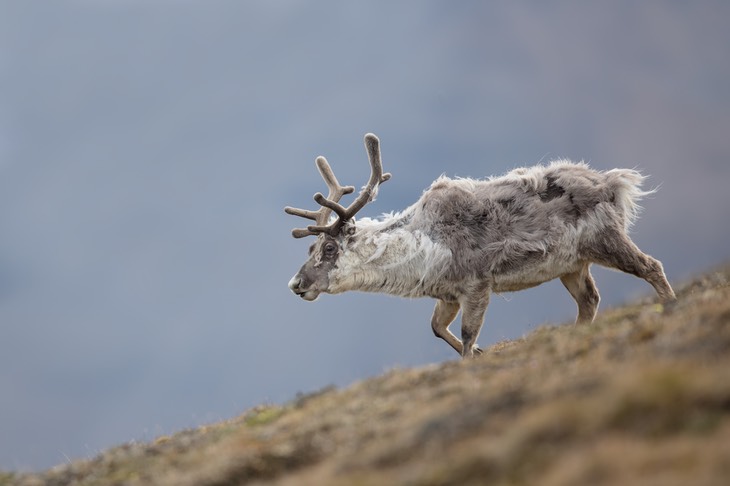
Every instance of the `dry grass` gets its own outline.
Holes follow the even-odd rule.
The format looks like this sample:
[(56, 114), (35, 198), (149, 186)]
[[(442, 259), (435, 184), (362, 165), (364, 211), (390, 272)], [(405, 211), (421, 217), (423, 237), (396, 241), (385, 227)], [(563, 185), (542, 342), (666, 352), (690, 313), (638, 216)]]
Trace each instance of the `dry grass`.
[(590, 484), (695, 485), (726, 484), (730, 474), (730, 339), (730, 269), (725, 268), (696, 279), (679, 290), (680, 302), (669, 312), (650, 299), (603, 313), (592, 326), (543, 327), (521, 339), (497, 344), (476, 360), (393, 371), (342, 390), (328, 389), (281, 406), (258, 407), (234, 420), (161, 438), (152, 443), (128, 445), (109, 450), (93, 460), (74, 462), (37, 475), (0, 474), (0, 484), (98, 485), (115, 484), (194, 485), (255, 484), (343, 484), (347, 485), (414, 484), (432, 485), (507, 484), (578, 485)]

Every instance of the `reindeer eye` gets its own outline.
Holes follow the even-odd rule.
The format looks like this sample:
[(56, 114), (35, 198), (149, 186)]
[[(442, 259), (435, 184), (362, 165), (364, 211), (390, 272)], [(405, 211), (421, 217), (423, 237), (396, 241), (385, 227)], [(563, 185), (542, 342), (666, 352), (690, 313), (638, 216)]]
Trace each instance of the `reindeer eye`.
[(323, 251), (326, 256), (330, 256), (334, 255), (337, 251), (337, 245), (333, 242), (326, 242), (323, 248)]

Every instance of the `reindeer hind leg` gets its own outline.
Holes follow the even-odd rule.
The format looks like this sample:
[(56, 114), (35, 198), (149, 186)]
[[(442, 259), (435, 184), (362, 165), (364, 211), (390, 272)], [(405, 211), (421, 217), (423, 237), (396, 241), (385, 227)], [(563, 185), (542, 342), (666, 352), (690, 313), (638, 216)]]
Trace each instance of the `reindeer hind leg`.
[(600, 296), (590, 272), (590, 264), (586, 262), (578, 272), (563, 275), (560, 279), (563, 284), (577, 303), (578, 313), (576, 320), (576, 324), (590, 324), (595, 318), (600, 300)]
[(470, 295), (464, 297), (462, 303), (461, 331), (463, 347), (461, 354), (463, 358), (467, 358), (474, 357), (475, 354), (482, 354), (483, 351), (475, 344), (483, 325), (484, 317), (490, 298), (490, 293), (488, 289), (481, 290), (476, 290)]
[(584, 252), (595, 263), (622, 271), (636, 276), (643, 279), (653, 286), (663, 303), (670, 303), (676, 301), (676, 296), (666, 277), (661, 262), (641, 251), (630, 239), (625, 233), (617, 230), (610, 230), (594, 240), (592, 245), (585, 247)]

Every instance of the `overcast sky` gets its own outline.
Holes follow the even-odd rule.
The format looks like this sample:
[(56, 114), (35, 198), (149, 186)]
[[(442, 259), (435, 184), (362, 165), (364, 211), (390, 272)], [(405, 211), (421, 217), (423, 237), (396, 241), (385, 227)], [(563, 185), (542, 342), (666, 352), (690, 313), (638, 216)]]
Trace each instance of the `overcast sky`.
[[(648, 201), (632, 236), (642, 249), (663, 261), (670, 279), (676, 282), (729, 259), (730, 176), (730, 2), (592, 2), (368, 1), (0, 1), (0, 469), (41, 469), (130, 440), (141, 440), (233, 416), (256, 404), (284, 401), (331, 384), (342, 386), (392, 368), (457, 359), (447, 344), (433, 337), (429, 323), (433, 302), (353, 293), (303, 303), (286, 285), (306, 257), (308, 242), (290, 238), (290, 230), (302, 222), (282, 212), (285, 205), (314, 208), (312, 193), (325, 189), (313, 161), (325, 154), (342, 183), (362, 186), (369, 172), (361, 137), (371, 131), (381, 138), (384, 166), (394, 177), (362, 213), (369, 216), (406, 207), (440, 174), (482, 177), (560, 157), (587, 160), (594, 168), (638, 167), (660, 191)], [(533, 290), (493, 298), (479, 343), (484, 347), (502, 339), (515, 338), (542, 323), (573, 320), (576, 306), (558, 281)], [(634, 277), (597, 270), (603, 308), (650, 292), (650, 286)]]

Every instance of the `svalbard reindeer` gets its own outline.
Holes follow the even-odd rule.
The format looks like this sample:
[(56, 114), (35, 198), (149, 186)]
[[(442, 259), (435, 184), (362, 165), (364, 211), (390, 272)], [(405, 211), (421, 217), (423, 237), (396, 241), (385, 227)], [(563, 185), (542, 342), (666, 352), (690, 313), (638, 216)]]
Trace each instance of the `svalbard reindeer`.
[[(378, 137), (367, 133), (365, 144), (371, 168), (370, 179), (348, 208), (338, 203), (343, 196), (354, 192), (354, 186), (341, 186), (324, 157), (317, 157), (316, 164), (329, 189), (327, 197), (318, 192), (313, 198), (321, 207), (316, 212), (287, 206), (286, 213), (315, 221), (313, 225), (293, 230), (293, 237), (317, 236), (306, 262), (288, 284), (292, 292), (311, 302), (322, 293), (335, 294), (352, 290), (386, 293), (406, 297), (430, 297), (437, 300), (431, 323), (433, 332), (466, 358), (482, 352), (476, 343), (492, 292), (508, 292), (529, 288), (558, 277), (578, 304), (577, 323), (591, 323), (599, 305), (599, 295), (590, 272), (592, 262), (631, 274), (650, 282), (663, 302), (675, 301), (675, 295), (666, 278), (660, 262), (639, 250), (626, 233), (638, 214), (637, 200), (648, 193), (639, 189), (644, 177), (636, 170), (616, 169), (600, 173), (583, 164), (560, 160), (547, 165), (516, 169), (503, 176), (483, 180), (438, 178), (417, 202), (404, 210), (378, 219), (354, 219), (355, 214), (376, 197), (379, 186), (391, 177), (383, 171)], [(448, 328), (461, 309), (461, 341)]]

